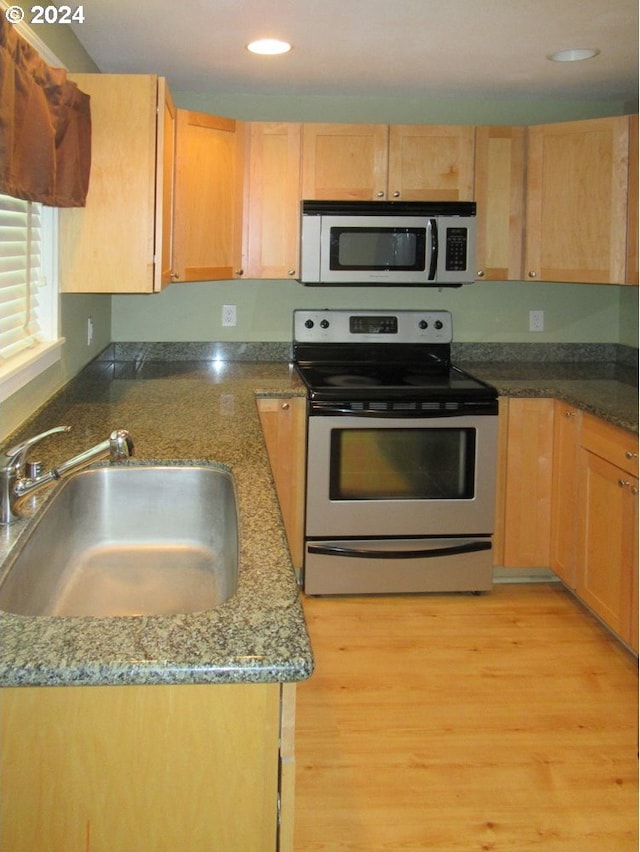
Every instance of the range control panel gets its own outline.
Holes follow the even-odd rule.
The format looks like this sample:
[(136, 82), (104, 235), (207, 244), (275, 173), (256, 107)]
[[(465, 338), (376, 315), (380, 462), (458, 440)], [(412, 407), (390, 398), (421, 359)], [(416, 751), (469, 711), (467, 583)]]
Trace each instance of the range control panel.
[(452, 317), (449, 311), (422, 311), (418, 310), (394, 311), (340, 310), (294, 310), (294, 325), (293, 334), (294, 342), (303, 343), (356, 343), (360, 342), (393, 343), (452, 343)]

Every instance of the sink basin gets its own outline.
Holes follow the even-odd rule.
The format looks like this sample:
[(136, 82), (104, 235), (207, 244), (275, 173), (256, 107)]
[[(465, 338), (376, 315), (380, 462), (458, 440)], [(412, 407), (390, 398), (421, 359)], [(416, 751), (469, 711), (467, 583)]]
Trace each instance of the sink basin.
[(218, 607), (236, 592), (238, 576), (238, 528), (236, 494), (232, 473), (221, 467), (205, 465), (132, 465), (89, 468), (62, 482), (10, 564), (0, 584), (0, 610), (27, 616), (91, 616), (104, 617), (190, 613)]

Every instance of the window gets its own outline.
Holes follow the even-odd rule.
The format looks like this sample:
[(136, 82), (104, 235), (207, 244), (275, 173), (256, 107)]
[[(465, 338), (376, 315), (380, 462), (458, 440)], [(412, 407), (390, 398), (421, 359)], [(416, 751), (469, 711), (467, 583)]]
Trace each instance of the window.
[(58, 330), (57, 235), (57, 210), (0, 194), (0, 401), (4, 400), (58, 360), (62, 343)]
[[(58, 360), (64, 340), (59, 337), (57, 248), (58, 242), (58, 210), (0, 194), (0, 403), (10, 396)], [(49, 64), (58, 67), (64, 65), (23, 21), (14, 26), (21, 36), (32, 45)], [(4, 14), (7, 7), (5, 0), (0, 0), (0, 13)]]

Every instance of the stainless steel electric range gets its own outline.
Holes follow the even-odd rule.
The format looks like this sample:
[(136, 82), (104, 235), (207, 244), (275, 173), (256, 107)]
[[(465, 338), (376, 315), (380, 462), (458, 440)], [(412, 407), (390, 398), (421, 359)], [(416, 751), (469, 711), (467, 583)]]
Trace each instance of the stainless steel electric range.
[(293, 362), (308, 390), (308, 424), (304, 588), (311, 595), (341, 594), (487, 591), (492, 585), (492, 548), (497, 452), (497, 390), (451, 364), (452, 318), (448, 311), (295, 310), (294, 319)]

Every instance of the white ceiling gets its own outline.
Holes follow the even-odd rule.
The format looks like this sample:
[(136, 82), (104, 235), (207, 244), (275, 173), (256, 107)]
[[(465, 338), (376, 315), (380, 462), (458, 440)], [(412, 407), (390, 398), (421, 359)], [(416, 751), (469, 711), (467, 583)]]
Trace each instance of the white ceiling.
[[(73, 25), (76, 35), (103, 73), (156, 73), (167, 77), (172, 90), (222, 93), (492, 98), (636, 99), (638, 87), (638, 0), (185, 0), (104, 0), (85, 4), (85, 22)], [(256, 57), (244, 49), (248, 41), (265, 36), (281, 37), (293, 43), (293, 52), (281, 57)], [(545, 58), (550, 52), (575, 47), (598, 47), (601, 55), (579, 63), (554, 63)]]

